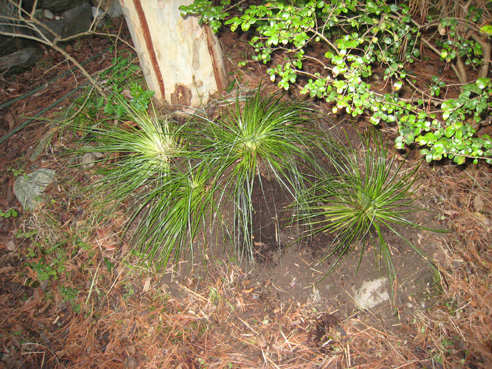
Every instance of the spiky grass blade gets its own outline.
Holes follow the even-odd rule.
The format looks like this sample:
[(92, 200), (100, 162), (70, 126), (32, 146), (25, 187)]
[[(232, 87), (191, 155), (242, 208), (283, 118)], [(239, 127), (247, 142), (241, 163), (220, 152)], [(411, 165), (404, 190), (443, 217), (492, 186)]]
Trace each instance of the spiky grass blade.
[(158, 119), (155, 111), (152, 116), (145, 112), (139, 111), (128, 107), (128, 113), (127, 120), (116, 125), (99, 125), (87, 128), (86, 136), (90, 137), (95, 147), (91, 145), (83, 147), (80, 152), (95, 152), (104, 153), (104, 157), (100, 160), (103, 164), (99, 171), (101, 178), (97, 187), (107, 193), (106, 202), (125, 200), (145, 186), (159, 183), (159, 179), (168, 174), (170, 162), (175, 158), (181, 156), (184, 152), (179, 129), (166, 119)]

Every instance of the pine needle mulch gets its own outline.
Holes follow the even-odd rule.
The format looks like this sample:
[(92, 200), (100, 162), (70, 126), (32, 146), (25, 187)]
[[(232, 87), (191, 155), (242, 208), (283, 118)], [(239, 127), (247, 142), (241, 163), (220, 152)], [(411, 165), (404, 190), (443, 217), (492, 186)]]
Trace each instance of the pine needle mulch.
[(442, 248), (436, 248), (434, 255), (443, 277), (437, 303), (428, 310), (416, 311), (414, 315), (394, 326), (364, 311), (346, 317), (326, 303), (282, 301), (274, 296), (262, 296), (246, 271), (229, 262), (209, 260), (205, 273), (176, 274), (168, 277), (139, 268), (132, 259), (122, 259), (116, 245), (126, 245), (119, 237), (126, 217), (117, 213), (106, 223), (89, 211), (89, 199), (74, 187), (74, 179), (81, 183), (88, 180), (77, 168), (66, 168), (57, 183), (48, 189), (49, 201), (44, 201), (32, 215), (9, 223), (12, 228), (11, 237), (3, 237), (0, 250), (0, 367), (13, 368), (487, 368), (492, 365), (490, 328), (492, 324), (492, 256), (490, 246), (490, 216), (492, 208), (489, 198), (492, 174), (487, 165), (463, 169), (451, 166), (427, 167), (422, 171), (423, 193), (445, 226), (454, 232)]
[[(377, 329), (356, 318), (341, 321), (336, 313), (320, 312), (312, 307), (294, 302), (264, 301), (242, 284), (236, 284), (236, 279), (231, 270), (215, 269), (217, 279), (188, 288), (184, 284), (180, 287), (186, 296), (178, 301), (165, 293), (165, 286), (159, 286), (153, 278), (150, 284), (138, 287), (136, 279), (116, 281), (111, 291), (99, 290), (100, 301), (94, 298), (77, 314), (69, 304), (50, 302), (38, 286), (26, 301), (9, 299), (2, 299), (2, 346), (17, 362), (2, 359), (6, 367), (47, 368), (235, 368), (299, 368), (358, 367), (363, 368), (386, 367), (416, 367), (418, 347), (382, 330)], [(88, 296), (82, 292), (76, 301), (84, 301)], [(110, 279), (109, 273), (100, 273), (101, 279)], [(122, 292), (131, 290), (135, 293), (130, 297)], [(5, 282), (6, 273), (2, 273), (2, 286)]]

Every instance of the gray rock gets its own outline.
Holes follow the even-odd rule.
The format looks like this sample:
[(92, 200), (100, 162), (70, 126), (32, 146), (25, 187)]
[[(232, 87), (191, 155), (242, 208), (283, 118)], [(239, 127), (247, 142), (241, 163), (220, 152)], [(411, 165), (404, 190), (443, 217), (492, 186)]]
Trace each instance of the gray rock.
[(80, 160), (81, 168), (86, 169), (88, 169), (94, 167), (96, 161), (102, 157), (103, 157), (103, 154), (98, 152), (91, 152), (83, 155)]
[[(56, 34), (63, 38), (69, 37), (89, 30), (92, 23), (92, 9), (90, 5), (86, 3), (66, 11), (61, 14), (60, 19), (48, 20), (42, 22), (47, 26)], [(54, 39), (54, 35), (47, 31), (44, 31), (45, 36), (52, 40)]]
[(120, 2), (117, 0), (110, 0), (106, 3), (108, 4), (106, 9), (107, 15), (111, 18), (117, 18), (123, 15), (123, 11)]
[(389, 301), (389, 295), (386, 287), (388, 279), (384, 277), (383, 277), (363, 282), (362, 286), (358, 290), (354, 291), (354, 298), (358, 306), (364, 309), (370, 309), (376, 306), (385, 301)]
[[(16, 34), (21, 33), (31, 35), (33, 34), (29, 31), (24, 28), (26, 27), (19, 27), (19, 25), (10, 18), (15, 17), (15, 13), (12, 13), (12, 10), (8, 3), (4, 0), (0, 0), (0, 32), (12, 34)], [(25, 47), (30, 46), (35, 44), (33, 41), (27, 40), (20, 37), (15, 37), (5, 36), (1, 35), (0, 38), (0, 56), (8, 55)]]
[(14, 187), (15, 196), (21, 204), (24, 210), (30, 211), (34, 210), (36, 200), (53, 180), (55, 176), (55, 171), (50, 169), (41, 169), (30, 173), (17, 177)]
[(54, 19), (54, 15), (50, 10), (46, 9), (44, 9), (43, 14), (46, 19), (52, 20)]
[(38, 60), (42, 57), (42, 53), (40, 49), (36, 47), (28, 47), (21, 50), (17, 51), (5, 56), (0, 57), (0, 71), (6, 74), (15, 73), (19, 72), (28, 67), (32, 65)]
[[(92, 12), (89, 0), (49, 0), (37, 2), (37, 13), (39, 18), (52, 32), (39, 26), (39, 31), (50, 40), (54, 40), (55, 36), (53, 32), (63, 38), (69, 37), (89, 30), (92, 23)], [(7, 56), (0, 65), (0, 71), (8, 70), (17, 72), (32, 64), (32, 57), (40, 55), (40, 51), (34, 52), (33, 51), (37, 44), (33, 41), (18, 37), (0, 36), (0, 56)], [(38, 33), (31, 30), (23, 25), (23, 22), (16, 22), (10, 18), (17, 18), (16, 7), (11, 5), (5, 0), (0, 0), (0, 32), (12, 34), (21, 34), (30, 37), (39, 37)], [(31, 13), (33, 5), (33, 1), (22, 1), (23, 9)], [(18, 63), (19, 68), (13, 68), (18, 58), (27, 59), (29, 63), (22, 61)], [(22, 51), (16, 54), (10, 55), (27, 47), (33, 47), (28, 51)]]
[(123, 15), (123, 11), (119, 1), (117, 0), (93, 0), (93, 17), (99, 17), (105, 15), (112, 19), (117, 18)]
[[(18, 37), (13, 38), (15, 37), (0, 36), (0, 56), (8, 55), (13, 52), (17, 51), (25, 46), (26, 42), (22, 39)], [(10, 29), (4, 26), (0, 25), (0, 32), (15, 32), (15, 29)]]
[[(45, 9), (49, 10), (54, 13), (59, 13), (78, 6), (84, 4), (89, 4), (89, 0), (38, 0), (37, 9)], [(34, 4), (34, 0), (23, 0), (23, 8), (29, 11), (31, 11)]]

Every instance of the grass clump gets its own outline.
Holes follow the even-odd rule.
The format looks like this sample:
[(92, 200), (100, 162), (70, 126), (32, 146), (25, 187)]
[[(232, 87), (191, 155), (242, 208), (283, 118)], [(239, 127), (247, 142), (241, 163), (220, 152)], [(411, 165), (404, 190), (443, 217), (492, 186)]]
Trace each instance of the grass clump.
[(189, 159), (180, 128), (170, 119), (159, 119), (155, 110), (152, 116), (145, 111), (133, 109), (128, 106), (123, 122), (113, 125), (99, 125), (88, 129), (86, 137), (94, 141), (95, 146), (87, 146), (81, 151), (95, 151), (104, 153), (104, 158), (100, 160), (98, 173), (100, 178), (96, 185), (97, 191), (105, 194), (101, 204), (105, 208), (123, 203), (131, 205), (131, 213), (126, 227), (132, 226), (132, 243), (143, 252), (144, 260), (151, 259), (161, 266), (165, 265), (171, 255), (178, 257), (185, 243), (192, 240), (197, 230), (200, 210), (208, 206), (207, 195), (208, 179), (198, 167), (194, 167)]
[(399, 226), (429, 230), (409, 219), (409, 213), (422, 210), (416, 206), (412, 188), (414, 184), (419, 166), (409, 171), (402, 169), (403, 161), (397, 165), (394, 155), (389, 155), (388, 148), (379, 135), (374, 134), (363, 140), (362, 151), (350, 146), (341, 146), (337, 156), (340, 160), (336, 163), (334, 172), (326, 173), (325, 178), (315, 183), (309, 190), (306, 196), (306, 205), (316, 217), (302, 215), (300, 220), (312, 226), (311, 234), (322, 233), (334, 233), (334, 239), (321, 262), (335, 255), (335, 259), (329, 271), (336, 267), (341, 260), (358, 245), (362, 245), (358, 266), (359, 267), (367, 244), (373, 246), (377, 264), (383, 260), (392, 283), (396, 274), (392, 261), (390, 248), (386, 241), (385, 232), (390, 231), (424, 258), (428, 260), (423, 251), (399, 232)]
[[(218, 120), (213, 120), (206, 117), (200, 118), (197, 125), (200, 134), (199, 151), (206, 154), (206, 160), (212, 171), (216, 173), (218, 197), (232, 203), (234, 223), (231, 230), (233, 241), (239, 256), (251, 261), (253, 257), (253, 218), (256, 210), (252, 200), (255, 187), (259, 185), (261, 192), (270, 181), (276, 181), (287, 196), (295, 200), (306, 190), (317, 165), (315, 156), (312, 151), (316, 141), (322, 140), (323, 135), (319, 133), (316, 140), (312, 128), (316, 113), (305, 103), (286, 101), (279, 94), (267, 95), (259, 88), (254, 94), (247, 96), (243, 99), (237, 98), (234, 105), (228, 107)], [(271, 204), (274, 218), (278, 216), (275, 204)]]
[(202, 230), (201, 236), (205, 236), (205, 228), (213, 222), (206, 219), (212, 215), (215, 208), (214, 190), (213, 179), (207, 167), (201, 163), (193, 167), (192, 162), (188, 161), (179, 166), (173, 165), (168, 174), (155, 186), (138, 199), (138, 207), (134, 213), (134, 217), (141, 215), (138, 225), (134, 243), (142, 246), (146, 258), (155, 260), (158, 267), (164, 267), (172, 254), (175, 260), (179, 259), (184, 248), (188, 247), (190, 257), (194, 256), (194, 245), (200, 230)]
[[(84, 150), (102, 152), (105, 156), (98, 172), (101, 176), (98, 189), (108, 194), (104, 201), (104, 207), (113, 202), (117, 204), (131, 199), (132, 209), (128, 224), (135, 224), (133, 241), (144, 253), (146, 260), (155, 260), (159, 266), (164, 266), (172, 255), (178, 259), (185, 244), (189, 246), (189, 254), (193, 255), (193, 245), (197, 235), (223, 235), (235, 248), (239, 257), (253, 262), (253, 218), (256, 210), (252, 200), (255, 186), (259, 186), (261, 191), (272, 181), (277, 181), (286, 195), (295, 200), (306, 191), (318, 166), (315, 156), (311, 150), (322, 137), (314, 138), (313, 123), (316, 113), (305, 104), (288, 102), (279, 95), (266, 95), (260, 87), (255, 93), (238, 98), (216, 120), (198, 114), (181, 126), (169, 119), (158, 119), (155, 111), (152, 116), (129, 105), (119, 124), (99, 124), (87, 130), (87, 136), (97, 143)], [(273, 203), (272, 210), (277, 218), (277, 210)]]

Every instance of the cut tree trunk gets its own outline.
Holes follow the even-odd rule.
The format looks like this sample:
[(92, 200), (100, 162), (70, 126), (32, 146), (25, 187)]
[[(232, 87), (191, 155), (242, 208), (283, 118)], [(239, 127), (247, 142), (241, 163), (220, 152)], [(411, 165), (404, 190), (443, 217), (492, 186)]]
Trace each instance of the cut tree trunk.
[(182, 5), (188, 5), (193, 1), (187, 0), (120, 0), (144, 73), (145, 78), (149, 89), (155, 91), (155, 97), (159, 100), (175, 105), (197, 107), (206, 103), (212, 93), (222, 90), (226, 87), (226, 76), (221, 49), (217, 38), (207, 26), (199, 26), (197, 17), (182, 17), (178, 8)]

